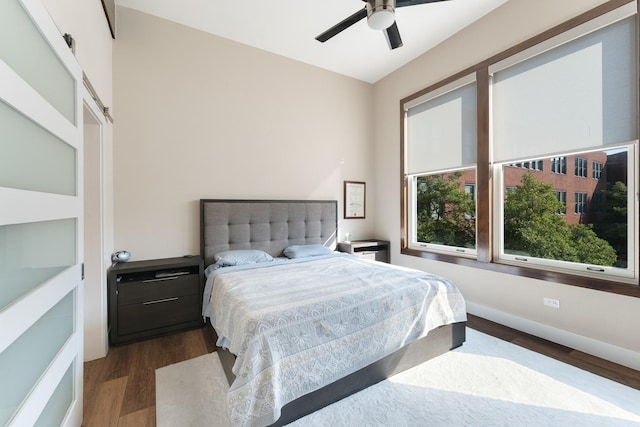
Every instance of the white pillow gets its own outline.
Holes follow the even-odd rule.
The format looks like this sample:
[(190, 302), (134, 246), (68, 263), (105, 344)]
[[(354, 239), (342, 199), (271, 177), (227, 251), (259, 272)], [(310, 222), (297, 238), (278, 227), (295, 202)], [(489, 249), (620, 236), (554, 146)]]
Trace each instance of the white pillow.
[(310, 257), (330, 254), (333, 252), (331, 248), (324, 246), (320, 244), (312, 244), (310, 245), (293, 245), (286, 248), (283, 253), (286, 257), (291, 259), (298, 258)]
[(273, 257), (265, 252), (260, 250), (231, 250), (218, 253), (213, 256), (217, 264), (221, 266), (232, 266), (273, 261)]

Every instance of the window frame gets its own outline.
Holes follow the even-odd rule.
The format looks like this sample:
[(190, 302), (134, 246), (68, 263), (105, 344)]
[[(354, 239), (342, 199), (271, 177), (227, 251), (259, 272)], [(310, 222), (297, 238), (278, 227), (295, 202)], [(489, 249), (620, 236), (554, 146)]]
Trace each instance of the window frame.
[(600, 180), (602, 176), (603, 164), (603, 163), (596, 161), (592, 161), (592, 178), (596, 180)]
[(550, 159), (550, 169), (551, 173), (562, 175), (566, 175), (567, 167), (567, 156), (558, 156)]
[(465, 183), (464, 185), (464, 189), (465, 193), (470, 194), (473, 201), (475, 202), (476, 200), (476, 184), (474, 183)]
[[(401, 114), (400, 138), (401, 152), (401, 228), (400, 254), (434, 260), (497, 272), (592, 289), (622, 295), (640, 298), (640, 289), (637, 278), (630, 280), (619, 280), (615, 278), (592, 277), (567, 271), (550, 268), (544, 269), (523, 265), (514, 265), (495, 261), (494, 256), (497, 250), (493, 237), (494, 212), (493, 201), (490, 197), (493, 191), (493, 166), (491, 162), (490, 133), (491, 114), (490, 109), (490, 88), (491, 80), (489, 68), (529, 49), (545, 45), (550, 48), (556, 45), (548, 43), (557, 37), (577, 37), (585, 32), (579, 27), (594, 22), (602, 22), (605, 14), (616, 14), (635, 15), (637, 29), (640, 33), (639, 17), (640, 5), (634, 0), (612, 0), (598, 6), (475, 64), (400, 100), (400, 108), (402, 113), (405, 104), (436, 90), (470, 73), (476, 73), (478, 107), (477, 116), (477, 157), (477, 184), (476, 188), (477, 204), (477, 258), (473, 260), (458, 256), (419, 250), (409, 247), (407, 220), (408, 201), (407, 182), (405, 171), (405, 154), (404, 115)], [(638, 264), (638, 236), (632, 243), (635, 249), (634, 262)], [(640, 164), (638, 160), (639, 150), (633, 152), (635, 166)], [(630, 170), (629, 180), (637, 180), (637, 170), (632, 175)], [(637, 63), (636, 67), (640, 70), (640, 55), (636, 54)], [(631, 218), (637, 225), (639, 214), (637, 210), (635, 217)], [(637, 96), (638, 104), (638, 111), (640, 111), (640, 96)]]
[(559, 190), (553, 189), (552, 191), (555, 195), (558, 201), (559, 201), (563, 203), (564, 207), (563, 211), (558, 214), (562, 215), (566, 215), (567, 205), (567, 191), (565, 190)]
[[(477, 256), (477, 226), (476, 230), (476, 240), (474, 248), (470, 248), (423, 242), (417, 240), (417, 180), (420, 176), (439, 175), (474, 169), (477, 176), (477, 161), (471, 162), (463, 157), (457, 165), (452, 165), (448, 167), (436, 168), (432, 165), (425, 170), (424, 166), (414, 171), (415, 166), (411, 166), (409, 161), (403, 154), (403, 174), (409, 200), (406, 213), (407, 241), (408, 247), (418, 251), (428, 250), (434, 253), (445, 254), (454, 254), (473, 259)], [(472, 84), (477, 89), (477, 82), (475, 72), (451, 80), (431, 91), (422, 93), (414, 98), (402, 104), (403, 123), (404, 127), (403, 136), (404, 141), (410, 127), (409, 122), (411, 110), (433, 101), (438, 105), (440, 99), (446, 100), (448, 96), (459, 93), (464, 94)], [(409, 152), (410, 139), (407, 137), (405, 145), (403, 141), (403, 151)], [(464, 140), (461, 140), (461, 150), (464, 148)], [(477, 112), (477, 98), (474, 107)], [(476, 223), (477, 221), (477, 203), (476, 205)], [(451, 162), (450, 157), (446, 160)]]
[[(531, 270), (547, 270), (554, 273), (573, 277), (571, 284), (583, 279), (593, 280), (598, 279), (605, 280), (608, 284), (613, 281), (618, 281), (626, 287), (638, 283), (634, 276), (638, 274), (637, 258), (628, 262), (634, 262), (633, 274), (626, 270), (614, 267), (598, 266), (575, 262), (562, 261), (510, 254), (505, 253), (503, 240), (503, 197), (497, 196), (493, 201), (494, 221), (494, 256), (493, 263), (497, 265), (504, 264), (524, 268)], [(637, 140), (635, 143), (619, 144), (588, 150), (581, 151), (580, 155), (596, 151), (602, 151), (622, 149), (628, 149), (627, 163), (628, 177), (628, 194), (635, 194), (637, 187), (634, 183), (638, 181), (638, 172), (633, 172), (633, 158), (638, 158)], [(506, 162), (494, 164), (494, 194), (500, 194), (504, 184), (504, 174), (500, 173), (500, 169), (510, 164)], [(578, 191), (574, 193), (573, 210), (562, 215), (584, 215), (580, 213), (575, 213), (576, 194), (581, 193), (585, 195), (584, 206), (586, 210), (590, 201), (587, 193)], [(637, 235), (638, 225), (638, 216), (628, 223), (628, 235)], [(627, 208), (639, 212), (637, 198), (630, 197), (627, 203)], [(628, 241), (627, 250), (638, 254), (638, 239), (634, 242)], [(551, 189), (555, 193), (564, 193), (566, 199), (567, 191)], [(565, 210), (570, 209), (565, 198)], [(540, 278), (536, 274), (526, 276)]]
[(588, 197), (588, 193), (581, 191), (577, 192), (574, 192), (574, 215), (584, 215), (587, 213)]
[(583, 178), (587, 178), (588, 176), (588, 161), (587, 159), (582, 157), (576, 156), (574, 161), (575, 165), (574, 175), (577, 177)]
[[(465, 247), (422, 242), (418, 241), (415, 237), (416, 236), (417, 222), (416, 214), (417, 210), (417, 198), (415, 195), (417, 192), (417, 179), (422, 176), (438, 175), (462, 171), (475, 170), (477, 176), (477, 171), (476, 166), (467, 166), (454, 169), (430, 172), (426, 173), (410, 175), (409, 180), (410, 180), (409, 191), (411, 194), (410, 198), (413, 202), (408, 212), (409, 222), (409, 247), (416, 250), (427, 250), (441, 254), (453, 254), (466, 258), (475, 259), (477, 255), (477, 224), (476, 227), (476, 240), (474, 249)], [(474, 197), (474, 202), (476, 202), (476, 213), (475, 217), (477, 223), (477, 202)], [(464, 184), (464, 190), (466, 193), (466, 184)]]

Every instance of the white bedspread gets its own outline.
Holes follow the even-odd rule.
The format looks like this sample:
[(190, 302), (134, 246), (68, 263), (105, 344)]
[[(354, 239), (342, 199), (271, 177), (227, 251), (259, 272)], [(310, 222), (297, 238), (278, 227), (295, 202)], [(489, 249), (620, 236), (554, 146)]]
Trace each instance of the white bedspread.
[(223, 345), (238, 356), (233, 368), (236, 378), (228, 393), (228, 405), (232, 422), (237, 426), (261, 426), (270, 424), (279, 418), (281, 408), (287, 403), (370, 364), (427, 334), (430, 330), (442, 325), (466, 320), (465, 302), (457, 288), (446, 279), (425, 273), (351, 256), (335, 256), (288, 264), (259, 264), (264, 268), (246, 269), (222, 268), (210, 277), (212, 312), (211, 319)]

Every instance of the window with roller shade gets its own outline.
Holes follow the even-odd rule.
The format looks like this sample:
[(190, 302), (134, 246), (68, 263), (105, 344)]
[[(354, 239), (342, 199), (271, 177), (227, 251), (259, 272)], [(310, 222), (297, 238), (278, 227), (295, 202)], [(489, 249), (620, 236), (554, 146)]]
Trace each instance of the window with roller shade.
[(475, 195), (476, 163), (476, 83), (473, 76), (468, 76), (405, 105), (406, 125), (406, 165), (410, 212), (409, 211), (410, 246), (430, 251), (449, 252), (471, 257), (476, 254)]
[[(419, 257), (629, 295), (638, 295), (628, 284), (638, 288), (638, 119), (638, 4), (630, 1), (592, 10), (430, 86), (402, 100), (401, 170), (403, 179), (401, 253)], [(453, 240), (453, 244), (441, 244), (444, 239), (430, 238), (419, 226), (441, 218), (440, 212), (451, 212), (474, 222), (475, 248), (467, 244), (469, 238)], [(470, 84), (475, 86), (475, 112), (456, 120), (456, 114), (435, 114), (441, 104), (455, 106), (456, 91)], [(467, 198), (448, 198), (452, 188), (467, 192)], [(475, 201), (475, 215), (468, 212), (467, 199)], [(464, 157), (464, 153), (474, 153), (473, 162)], [(429, 125), (428, 114), (434, 117)], [(468, 147), (475, 142), (475, 150)]]
[[(636, 277), (637, 263), (635, 182), (637, 134), (637, 34), (635, 17), (613, 17), (611, 22), (569, 39), (530, 55), (522, 54), (489, 68), (492, 79), (492, 140), (495, 181), (496, 211), (494, 226), (495, 261), (578, 272), (586, 275), (629, 278)], [(548, 158), (550, 173), (528, 174), (515, 192), (506, 190), (514, 185), (507, 169), (515, 162), (523, 162), (533, 158)], [(565, 208), (572, 215), (557, 215)], [(567, 189), (558, 193), (557, 188)]]

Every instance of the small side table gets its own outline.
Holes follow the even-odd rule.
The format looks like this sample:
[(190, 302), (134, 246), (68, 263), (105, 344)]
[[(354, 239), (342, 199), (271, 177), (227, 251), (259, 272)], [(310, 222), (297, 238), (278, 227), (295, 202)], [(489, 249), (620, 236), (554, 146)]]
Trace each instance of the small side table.
[(355, 240), (347, 242), (342, 242), (338, 243), (338, 251), (357, 255), (365, 258), (388, 263), (390, 262), (390, 241), (371, 239), (366, 239), (364, 240)]

